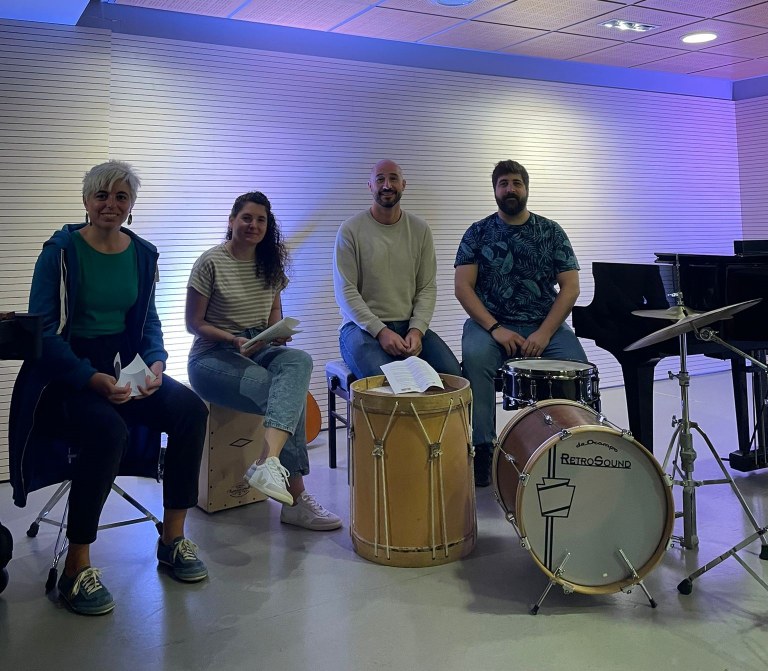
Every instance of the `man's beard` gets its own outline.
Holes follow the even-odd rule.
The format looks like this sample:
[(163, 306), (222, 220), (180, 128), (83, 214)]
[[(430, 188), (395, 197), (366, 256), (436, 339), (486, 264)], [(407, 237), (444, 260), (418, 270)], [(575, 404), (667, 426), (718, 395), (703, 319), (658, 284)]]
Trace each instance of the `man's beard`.
[(400, 200), (403, 192), (397, 192), (391, 191), (384, 195), (391, 195), (395, 197), (387, 201), (382, 198), (382, 192), (377, 191), (374, 196), (375, 202), (382, 207), (390, 209), (394, 207)]
[(495, 197), (499, 209), (505, 214), (509, 216), (515, 216), (521, 213), (526, 208), (527, 202), (527, 196), (520, 198), (513, 197), (502, 199)]

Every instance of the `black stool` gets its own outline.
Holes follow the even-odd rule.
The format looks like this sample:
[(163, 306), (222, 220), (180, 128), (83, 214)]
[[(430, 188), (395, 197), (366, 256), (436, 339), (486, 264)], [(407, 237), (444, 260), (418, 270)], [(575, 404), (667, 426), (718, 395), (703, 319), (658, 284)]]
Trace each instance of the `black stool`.
[[(349, 454), (350, 409), (349, 398), (349, 390), (351, 383), (357, 379), (341, 359), (327, 362), (325, 368), (328, 392), (328, 431), (329, 453), (329, 468), (336, 468), (336, 436), (337, 422), (341, 423), (347, 429), (347, 456)], [(338, 412), (336, 406), (336, 397), (343, 399), (346, 403), (346, 411), (343, 415)]]

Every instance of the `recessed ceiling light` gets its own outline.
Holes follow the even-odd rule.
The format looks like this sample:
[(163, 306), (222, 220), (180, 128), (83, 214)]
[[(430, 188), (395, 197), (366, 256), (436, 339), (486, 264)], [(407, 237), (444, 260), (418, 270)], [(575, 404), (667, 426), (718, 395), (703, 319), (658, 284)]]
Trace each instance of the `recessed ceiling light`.
[(683, 43), (694, 44), (698, 44), (712, 41), (717, 39), (717, 34), (713, 32), (697, 32), (686, 35), (681, 38)]
[(447, 6), (460, 6), (467, 5), (471, 4), (477, 0), (433, 0), (437, 4)]
[(609, 28), (613, 28), (624, 31), (645, 32), (658, 28), (658, 26), (629, 21), (619, 19), (616, 19), (598, 24), (602, 27)]

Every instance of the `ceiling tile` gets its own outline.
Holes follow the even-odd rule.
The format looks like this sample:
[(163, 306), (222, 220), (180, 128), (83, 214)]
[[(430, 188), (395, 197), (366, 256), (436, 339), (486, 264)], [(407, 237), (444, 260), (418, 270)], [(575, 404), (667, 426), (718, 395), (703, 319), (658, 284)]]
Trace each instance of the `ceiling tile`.
[(613, 19), (617, 19), (659, 26), (654, 33), (672, 29), (699, 21), (696, 17), (670, 13), (636, 6), (625, 6), (602, 16), (597, 20), (586, 21), (568, 28), (568, 32), (626, 41), (633, 41), (650, 34), (638, 32), (604, 28), (598, 24)]
[(495, 51), (538, 36), (546, 34), (546, 31), (519, 27), (467, 21), (422, 41), (423, 43), (461, 48), (491, 51)]
[(490, 12), (481, 17), (482, 21), (548, 30), (557, 30), (588, 19), (599, 16), (623, 6), (614, 3), (604, 2), (600, 0), (558, 0), (554, 2), (550, 0), (518, 0), (501, 8)]
[[(739, 40), (768, 32), (767, 29), (709, 19), (711, 20), (699, 21), (676, 29), (660, 32), (649, 33), (646, 37), (642, 37), (637, 40), (639, 43), (681, 48), (689, 51), (698, 50)], [(688, 34), (702, 31), (710, 31), (718, 34), (718, 39), (712, 42), (700, 44), (685, 44), (681, 41), (682, 37)]]
[(691, 0), (642, 0), (636, 3), (640, 7), (657, 9), (708, 18), (713, 17), (757, 4), (766, 0), (699, 0), (695, 1)]
[(369, 7), (371, 3), (367, 0), (324, 0), (321, 4), (314, 0), (290, 0), (290, 4), (284, 0), (252, 0), (249, 4), (235, 14), (232, 18), (240, 20), (318, 30), (328, 30), (338, 25)]
[(598, 51), (580, 56), (573, 59), (577, 61), (622, 67), (631, 67), (642, 64), (649, 63), (676, 55), (687, 53), (683, 50), (641, 44), (634, 42), (627, 42)]
[(114, 4), (128, 5), (147, 8), (218, 17), (227, 17), (236, 9), (243, 4), (242, 0), (120, 0), (116, 0)]
[(470, 5), (458, 6), (450, 6), (440, 5), (432, 0), (386, 0), (378, 5), (387, 8), (392, 8), (459, 18), (472, 18), (499, 7), (508, 4), (514, 0), (479, 0)]
[(718, 18), (720, 18), (724, 20), (754, 25), (768, 28), (768, 2), (764, 2), (759, 5), (755, 5), (751, 7), (726, 14)]
[(551, 33), (544, 36), (537, 38), (503, 49), (502, 52), (556, 59), (570, 59), (594, 51), (619, 44), (618, 42), (611, 40), (604, 40), (592, 37), (559, 33)]
[(716, 46), (711, 46), (703, 51), (707, 52), (746, 58), (755, 58), (768, 57), (768, 33), (762, 35), (737, 41), (722, 45)]
[(735, 80), (763, 76), (768, 72), (768, 58), (751, 60), (702, 71), (699, 74), (707, 76), (718, 77)]
[(392, 9), (376, 7), (354, 18), (335, 29), (334, 32), (376, 38), (403, 41), (418, 41), (459, 23), (459, 19)]
[(636, 68), (679, 73), (688, 74), (711, 68), (724, 66), (738, 61), (737, 57), (723, 56), (716, 54), (709, 54), (698, 52), (691, 52), (655, 62), (637, 66)]

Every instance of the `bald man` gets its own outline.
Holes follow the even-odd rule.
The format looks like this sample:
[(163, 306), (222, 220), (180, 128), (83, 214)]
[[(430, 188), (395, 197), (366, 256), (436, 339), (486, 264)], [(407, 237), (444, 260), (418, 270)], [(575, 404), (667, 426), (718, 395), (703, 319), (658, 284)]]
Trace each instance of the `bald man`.
[(459, 363), (450, 349), (439, 336), (429, 329), (437, 295), (435, 250), (431, 231), (426, 221), (401, 209), (400, 200), (407, 185), (399, 165), (387, 158), (373, 165), (368, 183), (373, 199), (371, 207), (353, 216), (342, 224), (337, 234), (334, 255), (334, 291), (343, 319), (340, 331), (340, 350), (344, 360), (356, 377), (361, 378), (381, 374), (380, 365), (411, 356), (420, 356), (441, 374), (461, 375)]

